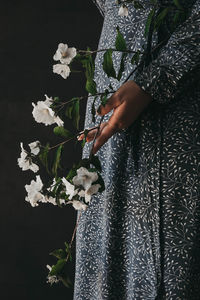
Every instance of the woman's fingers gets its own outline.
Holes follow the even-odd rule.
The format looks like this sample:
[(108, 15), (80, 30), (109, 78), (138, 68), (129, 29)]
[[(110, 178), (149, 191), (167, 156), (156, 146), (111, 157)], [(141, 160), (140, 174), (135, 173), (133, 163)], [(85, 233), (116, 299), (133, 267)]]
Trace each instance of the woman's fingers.
[[(96, 134), (98, 129), (95, 128), (95, 129), (89, 131), (86, 137), (86, 142), (89, 142), (93, 140)], [(105, 122), (101, 124), (100, 127), (99, 131), (97, 135), (97, 138), (98, 136), (101, 132), (101, 131), (105, 126), (107, 122)], [(81, 134), (78, 138), (79, 142), (80, 141), (84, 139), (84, 134)]]
[[(118, 131), (118, 127), (116, 123), (112, 122), (109, 120), (102, 129), (99, 133), (96, 139), (95, 143), (93, 147), (93, 154), (94, 154), (99, 150), (102, 145), (106, 143), (109, 138), (115, 133)], [(110, 120), (112, 118), (111, 116)]]
[(100, 115), (104, 115), (111, 111), (113, 109), (117, 107), (121, 104), (122, 100), (121, 95), (120, 97), (120, 93), (118, 93), (118, 91), (116, 92), (108, 99), (106, 104), (105, 106), (101, 105), (99, 107), (97, 110), (97, 113)]
[(123, 103), (116, 108), (115, 107), (114, 111), (109, 120), (101, 131), (98, 135), (95, 142), (93, 149), (93, 154), (95, 154), (100, 148), (104, 143), (106, 143), (109, 138), (114, 134), (122, 129), (126, 128), (130, 125), (130, 121), (128, 117), (129, 111), (129, 107), (127, 107), (127, 103), (124, 101)]

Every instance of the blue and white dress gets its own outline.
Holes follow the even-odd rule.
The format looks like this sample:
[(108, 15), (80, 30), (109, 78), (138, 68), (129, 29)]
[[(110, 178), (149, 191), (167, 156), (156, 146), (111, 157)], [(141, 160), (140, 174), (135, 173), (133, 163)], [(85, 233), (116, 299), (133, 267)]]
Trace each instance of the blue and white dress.
[[(76, 270), (74, 300), (200, 300), (200, 78), (199, 70), (200, 64), (200, 1), (180, 0), (183, 6), (188, 7), (188, 15), (186, 21), (174, 31), (165, 45), (147, 67), (131, 76), (140, 87), (152, 95), (154, 101), (129, 128), (113, 135), (97, 153), (103, 168), (102, 174), (106, 188), (104, 192), (94, 196), (87, 210), (82, 214), (77, 234), (76, 257)], [(128, 4), (129, 13), (128, 17), (120, 17), (118, 13), (119, 7), (114, 0), (95, 0), (104, 18), (104, 22), (99, 43), (101, 49), (114, 47), (117, 25), (125, 38), (128, 48), (136, 51), (143, 50), (142, 45), (145, 45), (144, 28), (151, 5), (151, 0), (141, 0), (145, 9), (135, 9), (132, 3)], [(125, 71), (120, 81), (107, 77), (102, 69), (103, 53), (98, 53), (96, 59), (95, 81), (99, 92), (104, 91), (111, 83), (114, 89), (118, 88), (135, 67), (131, 63), (131, 55), (127, 57)], [(93, 99), (88, 98), (85, 127), (88, 128), (93, 126), (91, 110)], [(115, 52), (113, 56), (115, 70), (119, 69), (120, 54)], [(164, 39), (169, 33), (166, 23), (161, 35)], [(160, 37), (154, 32), (153, 41), (155, 45), (159, 42)], [(88, 156), (90, 143), (84, 147), (84, 156)], [(159, 0), (164, 4), (174, 1)], [(108, 120), (112, 111), (103, 120)], [(100, 104), (100, 100), (96, 104), (96, 108)], [(96, 124), (100, 121), (97, 117)]]

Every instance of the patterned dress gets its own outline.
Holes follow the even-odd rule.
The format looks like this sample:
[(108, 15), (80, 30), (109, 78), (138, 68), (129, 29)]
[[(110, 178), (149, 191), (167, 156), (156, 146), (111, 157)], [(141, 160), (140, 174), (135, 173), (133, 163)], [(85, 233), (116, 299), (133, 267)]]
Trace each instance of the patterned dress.
[[(200, 299), (200, 86), (199, 82), (200, 50), (200, 1), (182, 1), (183, 5), (188, 6), (188, 15), (186, 21), (173, 32), (169, 40), (149, 65), (131, 76), (130, 80), (134, 80), (143, 89), (152, 95), (153, 101), (137, 120), (127, 129), (113, 135), (97, 153), (103, 168), (102, 174), (106, 187), (105, 191), (94, 196), (88, 208), (81, 217), (77, 235), (76, 277), (75, 282), (74, 300), (191, 300)], [(118, 13), (119, 7), (114, 0), (95, 0), (104, 18), (104, 23), (99, 43), (101, 49), (114, 47), (117, 25), (125, 38), (129, 49), (142, 50), (146, 42), (144, 35), (144, 27), (151, 5), (151, 0), (142, 1), (145, 10), (134, 8), (133, 4), (128, 4), (129, 13), (128, 17), (120, 17)], [(102, 69), (103, 53), (97, 53), (95, 79), (99, 93), (104, 91), (111, 84), (117, 90), (135, 67), (131, 63), (131, 55), (127, 57), (125, 71), (120, 81), (107, 77)], [(92, 121), (91, 109), (93, 98), (88, 98), (85, 126), (87, 128), (95, 125)], [(119, 69), (120, 54), (116, 52), (113, 55), (115, 70)], [(87, 157), (92, 143), (85, 145), (83, 156)], [(159, 43), (159, 36), (155, 33), (153, 37), (153, 44)], [(161, 34), (165, 37), (169, 32), (166, 24)], [(108, 121), (112, 111), (103, 119)], [(98, 99), (96, 107), (101, 103)], [(96, 124), (100, 121), (97, 117)], [(161, 0), (163, 4), (167, 1)]]

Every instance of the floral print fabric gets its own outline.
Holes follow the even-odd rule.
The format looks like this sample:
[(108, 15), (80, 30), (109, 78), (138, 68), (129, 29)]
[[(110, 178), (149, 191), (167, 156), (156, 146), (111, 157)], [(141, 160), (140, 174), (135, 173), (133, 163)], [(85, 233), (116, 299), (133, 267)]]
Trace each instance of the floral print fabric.
[[(191, 7), (185, 24), (178, 28), (155, 60), (142, 73), (132, 75), (131, 80), (135, 80), (141, 87), (152, 94), (154, 100), (135, 123), (127, 129), (115, 134), (98, 152), (103, 168), (102, 174), (106, 188), (103, 193), (93, 196), (88, 209), (82, 214), (78, 228), (76, 252), (76, 271), (74, 300), (200, 300), (200, 151), (200, 86), (197, 82), (199, 61), (199, 1), (184, 1)], [(144, 43), (144, 27), (148, 12), (151, 7), (150, 1), (143, 1), (146, 10), (136, 10), (132, 4), (128, 4), (129, 14), (126, 18), (118, 16), (119, 7), (114, 0), (95, 0), (104, 16), (104, 22), (98, 48), (114, 47), (117, 25), (125, 38), (128, 46), (131, 50), (141, 50)], [(125, 71), (120, 83), (113, 79), (108, 79), (102, 69), (103, 53), (97, 53), (95, 79), (100, 93), (111, 83), (116, 90), (134, 69), (130, 62), (131, 56), (127, 58)], [(96, 125), (92, 122), (91, 110), (93, 99), (89, 97), (87, 105), (85, 128)], [(115, 52), (113, 56), (115, 69), (118, 70), (120, 54)], [(91, 145), (86, 143), (83, 156), (88, 156)], [(156, 44), (158, 40), (156, 34), (152, 43)], [(96, 108), (101, 102), (98, 98)], [(110, 116), (111, 112), (105, 118), (105, 122)], [(100, 121), (97, 117), (96, 124)]]

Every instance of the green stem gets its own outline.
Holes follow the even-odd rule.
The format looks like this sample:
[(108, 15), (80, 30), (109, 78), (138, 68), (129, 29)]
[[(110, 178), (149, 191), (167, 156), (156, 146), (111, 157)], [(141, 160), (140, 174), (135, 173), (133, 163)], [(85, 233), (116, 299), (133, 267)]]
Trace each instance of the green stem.
[(92, 50), (78, 50), (78, 53), (93, 54), (100, 52), (104, 52), (108, 50), (112, 50), (114, 52), (130, 53), (137, 53), (137, 51), (129, 50), (125, 50), (121, 51), (123, 50), (119, 50), (112, 48), (108, 48), (106, 49), (102, 49), (96, 50), (90, 51)]
[[(78, 100), (76, 99), (81, 100), (86, 99), (92, 97), (100, 96), (106, 94), (104, 93), (98, 93), (94, 95), (90, 95), (78, 97), (73, 97), (75, 98), (68, 100), (70, 101), (62, 102), (54, 107), (55, 109), (58, 108), (59, 108), (57, 112), (57, 115), (59, 111), (63, 109), (64, 106), (72, 102)], [(116, 91), (110, 91), (112, 92), (108, 92), (111, 94), (115, 92)]]
[[(49, 148), (49, 150), (51, 150), (55, 148), (61, 146), (59, 145), (63, 145), (68, 142), (76, 138), (85, 132), (83, 131), (82, 131), (78, 133), (72, 137), (64, 141)], [(87, 129), (87, 132), (91, 132), (90, 131), (98, 128), (98, 126), (94, 126), (96, 127), (93, 127), (89, 129)]]
[[(81, 211), (80, 213), (74, 229), (71, 240), (69, 246), (69, 250), (71, 250), (72, 246), (75, 236), (78, 226), (82, 213)], [(69, 252), (66, 258), (66, 261), (68, 261), (70, 254), (70, 252)]]

